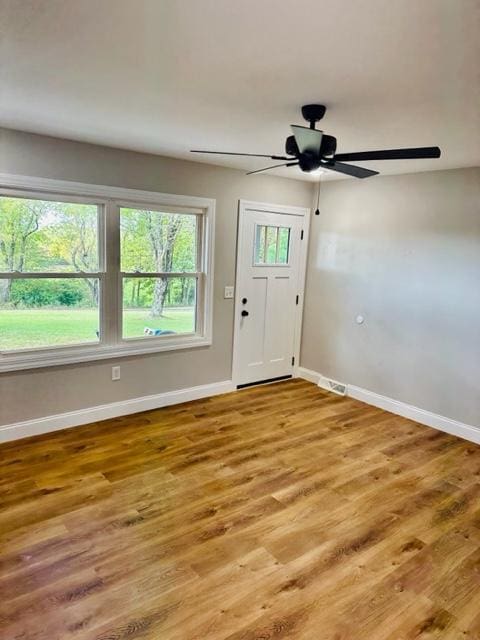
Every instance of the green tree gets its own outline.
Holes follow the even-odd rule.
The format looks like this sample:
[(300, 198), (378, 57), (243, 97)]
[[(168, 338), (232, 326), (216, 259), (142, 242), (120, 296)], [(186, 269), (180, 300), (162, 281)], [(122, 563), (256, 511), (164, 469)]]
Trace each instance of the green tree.
[[(159, 215), (155, 212), (145, 211), (148, 232), (151, 245), (153, 252), (153, 257), (156, 271), (168, 272), (172, 271), (176, 238), (182, 226), (183, 217), (178, 215)], [(169, 282), (169, 278), (157, 278), (154, 284), (153, 297), (151, 309), (151, 313), (152, 317), (158, 317), (162, 315)]]
[[(121, 208), (122, 270), (136, 272), (163, 272), (195, 270), (196, 249), (195, 216), (164, 213), (155, 211)], [(168, 278), (157, 278), (153, 282), (149, 279), (133, 278), (128, 281), (129, 292), (124, 292), (124, 298), (133, 306), (140, 306), (142, 298), (141, 289), (147, 294), (153, 317), (161, 317), (166, 301), (172, 302), (168, 295), (172, 280)], [(174, 301), (179, 303), (182, 298), (190, 295), (191, 279), (184, 279), (184, 293)]]
[[(1, 197), (0, 202), (0, 271), (24, 272), (27, 263), (28, 249), (33, 243), (33, 236), (39, 230), (42, 218), (46, 215), (48, 203), (40, 201), (5, 197)], [(11, 279), (6, 279), (0, 289), (0, 301), (4, 303), (10, 301), (11, 285)]]
[[(90, 272), (98, 270), (98, 244), (97, 221), (97, 207), (93, 205), (84, 205), (61, 203), (54, 203), (54, 210), (50, 211), (51, 221), (45, 232), (48, 239), (48, 244), (51, 255), (59, 262), (72, 268), (76, 271)], [(91, 299), (94, 305), (98, 304), (99, 294), (98, 279), (90, 278), (85, 281), (90, 291)]]

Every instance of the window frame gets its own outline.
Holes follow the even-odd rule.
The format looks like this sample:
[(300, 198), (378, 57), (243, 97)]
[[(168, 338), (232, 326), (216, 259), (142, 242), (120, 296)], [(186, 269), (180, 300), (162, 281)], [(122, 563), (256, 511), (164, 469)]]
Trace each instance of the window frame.
[[(20, 370), (176, 350), (210, 346), (212, 341), (215, 199), (147, 191), (7, 174), (0, 174), (0, 195), (98, 205), (98, 272), (22, 273), (0, 272), (0, 278), (70, 278), (75, 277), (98, 278), (101, 291), (99, 302), (99, 341), (77, 344), (22, 349), (0, 352), (0, 372)], [(196, 333), (144, 337), (122, 338), (122, 286), (124, 277), (157, 277), (153, 274), (121, 272), (120, 267), (120, 207), (139, 208), (175, 213), (186, 213), (198, 216), (199, 228), (197, 234), (197, 272), (174, 273), (164, 274), (169, 277), (188, 276), (197, 278), (196, 322)]]

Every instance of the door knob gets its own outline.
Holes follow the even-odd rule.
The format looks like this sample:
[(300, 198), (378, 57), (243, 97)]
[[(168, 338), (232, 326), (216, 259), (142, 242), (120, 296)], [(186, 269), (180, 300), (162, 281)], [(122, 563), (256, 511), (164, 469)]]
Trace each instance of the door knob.
[(245, 310), (242, 310), (241, 315), (243, 317), (249, 316), (249, 312)]

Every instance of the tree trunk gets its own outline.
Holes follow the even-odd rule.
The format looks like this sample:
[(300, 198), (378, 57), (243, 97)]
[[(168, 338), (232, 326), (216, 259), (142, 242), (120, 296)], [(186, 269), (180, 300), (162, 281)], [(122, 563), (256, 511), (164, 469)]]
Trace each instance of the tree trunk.
[(188, 291), (188, 285), (186, 279), (187, 278), (182, 278), (181, 281), (181, 297), (180, 295), (182, 307), (183, 306), (185, 306), (186, 295)]
[(138, 309), (141, 305), (140, 300), (140, 296), (142, 283), (140, 279), (139, 278), (136, 287), (136, 306)]
[(136, 282), (134, 281), (131, 283), (132, 285), (130, 300), (130, 304), (132, 308), (133, 306), (134, 308), (135, 302)]
[(164, 303), (166, 295), (167, 289), (167, 278), (157, 278), (154, 283), (153, 300), (151, 310), (151, 317), (158, 317), (162, 316), (163, 312)]
[(1, 304), (5, 304), (9, 302), (10, 300), (11, 291), (11, 287), (12, 281), (10, 279), (6, 280), (0, 281), (0, 302)]
[(86, 279), (86, 282), (90, 290), (93, 305), (97, 307), (99, 300), (99, 283), (97, 279)]

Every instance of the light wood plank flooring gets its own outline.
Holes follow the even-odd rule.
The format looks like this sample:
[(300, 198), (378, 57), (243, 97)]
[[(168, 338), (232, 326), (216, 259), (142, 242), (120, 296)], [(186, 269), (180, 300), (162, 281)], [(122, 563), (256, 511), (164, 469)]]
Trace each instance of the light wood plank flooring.
[(42, 436), (1, 446), (0, 511), (0, 637), (4, 640), (335, 640), (480, 639), (480, 447), (361, 403), (331, 395), (305, 381), (293, 380)]

